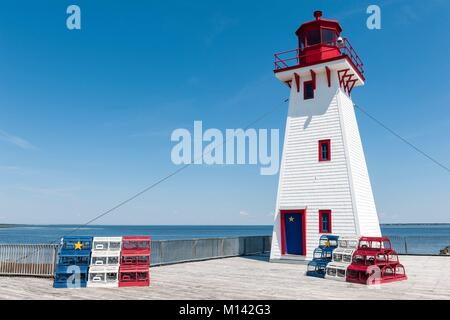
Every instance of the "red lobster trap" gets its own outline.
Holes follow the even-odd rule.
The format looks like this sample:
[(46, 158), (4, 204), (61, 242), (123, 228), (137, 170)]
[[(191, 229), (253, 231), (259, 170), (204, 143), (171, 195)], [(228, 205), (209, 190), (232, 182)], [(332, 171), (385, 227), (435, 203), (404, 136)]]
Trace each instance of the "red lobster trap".
[(397, 252), (393, 250), (389, 238), (385, 237), (361, 237), (359, 241), (358, 248), (353, 254), (352, 263), (348, 266), (346, 278), (347, 282), (366, 284), (377, 284), (403, 280), (407, 279), (407, 278), (404, 266), (400, 264)]
[(127, 236), (122, 238), (122, 247), (120, 260), (119, 279), (119, 287), (142, 286), (150, 286), (150, 265), (151, 241), (149, 236)]
[(120, 267), (119, 272), (119, 287), (127, 287), (146, 286), (150, 286), (150, 273), (148, 267)]

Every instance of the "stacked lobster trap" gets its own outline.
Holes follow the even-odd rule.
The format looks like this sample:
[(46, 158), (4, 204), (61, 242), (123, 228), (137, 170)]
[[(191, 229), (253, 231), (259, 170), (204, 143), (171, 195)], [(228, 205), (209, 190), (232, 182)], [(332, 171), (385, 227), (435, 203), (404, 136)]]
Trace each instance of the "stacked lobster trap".
[(120, 258), (122, 242), (122, 237), (94, 237), (89, 273), (89, 277), (87, 285), (89, 287), (118, 287), (118, 279), (120, 262)]
[(407, 279), (406, 272), (404, 266), (400, 263), (397, 252), (393, 249), (389, 238), (385, 237), (367, 237), (345, 236), (339, 237), (335, 235), (321, 235), (319, 243), (319, 247), (314, 250), (313, 256), (313, 260), (308, 263), (306, 275), (316, 277), (369, 285), (385, 283), (403, 280)]
[(71, 236), (69, 237), (63, 237), (58, 254), (57, 264), (54, 276), (54, 288), (110, 287), (150, 286), (150, 236), (99, 237), (81, 237)]
[(82, 237), (68, 236), (61, 239), (61, 246), (58, 253), (57, 263), (55, 271), (53, 287), (57, 288), (71, 288), (86, 287), (88, 278), (92, 244), (92, 237)]
[(322, 235), (319, 240), (319, 245), (314, 251), (313, 256), (313, 260), (308, 263), (306, 274), (308, 276), (323, 278), (325, 277), (326, 269), (327, 265), (332, 261), (333, 251), (338, 247), (338, 241), (339, 237), (335, 235)]
[(386, 237), (360, 237), (358, 247), (353, 255), (352, 262), (349, 266), (347, 272), (347, 281), (355, 283), (368, 284), (386, 283), (395, 281), (406, 280), (407, 278), (404, 266), (400, 263), (397, 252), (392, 247), (390, 240)]
[(149, 271), (150, 265), (150, 255), (151, 251), (150, 246), (150, 237), (146, 236), (130, 236), (126, 237), (123, 237), (119, 272), (119, 287), (140, 286), (150, 286), (150, 275)]

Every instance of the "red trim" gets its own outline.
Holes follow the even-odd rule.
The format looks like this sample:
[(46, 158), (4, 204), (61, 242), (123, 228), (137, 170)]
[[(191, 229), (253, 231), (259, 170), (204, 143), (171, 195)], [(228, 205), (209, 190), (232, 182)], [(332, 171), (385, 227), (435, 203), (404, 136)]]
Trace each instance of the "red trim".
[(306, 256), (306, 209), (301, 209), (297, 210), (280, 210), (281, 234), (281, 254), (284, 255), (286, 254), (286, 247), (285, 232), (284, 215), (287, 214), (301, 214), (302, 218), (302, 232), (303, 256)]
[[(275, 54), (276, 59), (275, 62), (275, 68), (274, 73), (284, 72), (285, 71), (302, 68), (323, 63), (344, 59), (346, 59), (350, 64), (363, 81), (365, 80), (362, 70), (359, 70), (357, 66), (346, 53), (340, 56), (330, 58), (315, 62), (298, 64), (298, 61), (301, 56), (298, 55), (298, 49), (294, 49), (296, 50), (292, 50)], [(283, 60), (279, 58), (280, 54), (290, 53), (291, 51), (293, 52), (295, 51), (297, 56), (293, 58)], [(296, 65), (288, 66), (286, 62), (291, 60), (293, 61), (295, 60), (297, 64)], [(279, 67), (279, 63), (283, 63), (283, 67)]]
[[(318, 146), (319, 160), (320, 162), (325, 161), (330, 161), (331, 159), (331, 140), (329, 139), (325, 139), (327, 140), (321, 140), (318, 142)], [(327, 144), (328, 146), (328, 159), (324, 159), (322, 156), (322, 146), (323, 144)]]
[(313, 90), (317, 89), (316, 88), (316, 73), (312, 70), (310, 70), (312, 80), (313, 84)]
[[(350, 69), (341, 69), (343, 70), (339, 70), (338, 72), (339, 84), (341, 88), (344, 84), (344, 78), (347, 74)], [(344, 73), (343, 74), (343, 75), (340, 74)]]
[(352, 82), (351, 83), (350, 87), (346, 88), (348, 89), (348, 94), (351, 95), (351, 92), (353, 88), (357, 81), (356, 79), (352, 80), (349, 80), (348, 83)]
[[(330, 210), (319, 210), (319, 233), (324, 233), (331, 234), (332, 232), (332, 211)], [(324, 214), (328, 214), (328, 216), (329, 222), (328, 220), (329, 230), (326, 232), (324, 231), (322, 227), (323, 227), (323, 215), (326, 215)]]
[(296, 84), (297, 92), (300, 92), (300, 76), (296, 73), (294, 73), (295, 82)]
[(328, 66), (325, 67), (326, 71), (328, 84), (328, 87), (331, 87), (331, 72)]
[(281, 238), (281, 254), (284, 255), (286, 254), (286, 246), (285, 231), (285, 227), (284, 216), (285, 212), (281, 211), (280, 212), (280, 220)]
[[(303, 86), (304, 86), (303, 90), (304, 96), (304, 100), (309, 100), (314, 98), (314, 81), (312, 80), (310, 81), (305, 81)], [(310, 84), (311, 84), (312, 88), (312, 97), (306, 97), (306, 91), (307, 93), (306, 86)]]
[(350, 95), (349, 87), (349, 83), (355, 80), (353, 78), (354, 74), (350, 74), (343, 77), (344, 87), (344, 88), (348, 95)]

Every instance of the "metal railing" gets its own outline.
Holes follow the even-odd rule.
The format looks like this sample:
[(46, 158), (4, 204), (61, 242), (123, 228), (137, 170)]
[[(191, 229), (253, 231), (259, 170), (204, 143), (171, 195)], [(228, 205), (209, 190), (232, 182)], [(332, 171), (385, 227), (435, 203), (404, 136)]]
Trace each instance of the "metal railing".
[(0, 244), (0, 275), (22, 276), (26, 276), (49, 277), (53, 276), (59, 245), (45, 244)]
[[(271, 236), (251, 236), (247, 237), (180, 240), (155, 240), (151, 242), (151, 266), (156, 266), (177, 263), (210, 259), (257, 254), (265, 253), (270, 251), (271, 241)], [(56, 264), (58, 250), (60, 245), (20, 244), (0, 244), (0, 275), (17, 276), (53, 277)]]
[(176, 240), (168, 240), (152, 241), (151, 248), (151, 266), (176, 263), (226, 257), (249, 255), (269, 252), (271, 244), (271, 236), (254, 236), (252, 237), (220, 238), (212, 239)]
[(388, 236), (390, 239), (393, 247), (399, 254), (420, 255), (440, 255), (440, 251), (444, 249), (445, 247), (450, 246), (450, 235), (448, 236)]
[(362, 61), (348, 40), (345, 37), (341, 43), (334, 42), (330, 48), (319, 52), (310, 52), (304, 53), (304, 51), (299, 48), (274, 54), (275, 59), (274, 64), (275, 71), (284, 69), (296, 66), (301, 66), (303, 61), (307, 58), (313, 57), (317, 55), (321, 55), (327, 52), (334, 51), (339, 48), (342, 56), (347, 56), (351, 61), (361, 75), (365, 74), (364, 73), (364, 66)]

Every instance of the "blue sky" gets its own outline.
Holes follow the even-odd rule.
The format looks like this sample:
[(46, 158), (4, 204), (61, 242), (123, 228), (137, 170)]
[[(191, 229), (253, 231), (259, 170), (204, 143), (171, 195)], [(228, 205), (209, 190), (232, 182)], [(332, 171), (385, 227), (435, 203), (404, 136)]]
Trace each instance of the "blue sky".
[[(142, 189), (177, 168), (170, 160), (170, 133), (177, 128), (192, 128), (194, 120), (202, 120), (205, 128), (241, 128), (288, 97), (288, 90), (273, 77), (273, 53), (296, 48), (295, 30), (303, 21), (311, 20), (314, 9), (324, 10), (324, 17), (340, 19), (344, 32), (364, 61), (366, 70), (366, 86), (353, 91), (353, 100), (409, 140), (448, 166), (450, 162), (450, 79), (448, 31), (450, 27), (450, 3), (446, 1), (348, 1), (210, 1), (85, 1), (42, 0), (1, 3), (0, 18), (0, 223), (82, 223)], [(193, 166), (98, 222), (108, 224), (272, 224), (278, 176), (260, 176), (258, 166)], [(378, 211), (382, 222), (450, 222), (450, 175), (379, 127), (362, 114), (357, 113)], [(258, 124), (256, 128), (278, 128), (283, 135), (287, 106), (282, 106)], [(65, 27), (66, 7), (71, 4), (80, 5), (82, 13), (82, 30), (70, 31)], [(382, 11), (382, 30), (366, 29), (366, 9), (369, 4), (378, 4)]]

